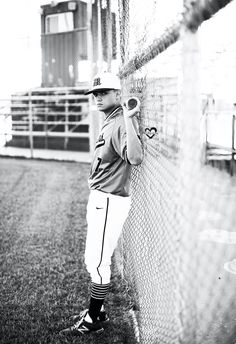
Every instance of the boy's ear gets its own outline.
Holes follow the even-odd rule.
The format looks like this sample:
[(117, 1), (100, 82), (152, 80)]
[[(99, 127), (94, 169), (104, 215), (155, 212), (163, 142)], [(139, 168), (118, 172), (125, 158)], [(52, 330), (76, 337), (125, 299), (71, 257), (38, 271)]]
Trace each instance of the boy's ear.
[(116, 98), (118, 101), (121, 97), (121, 90), (116, 90)]

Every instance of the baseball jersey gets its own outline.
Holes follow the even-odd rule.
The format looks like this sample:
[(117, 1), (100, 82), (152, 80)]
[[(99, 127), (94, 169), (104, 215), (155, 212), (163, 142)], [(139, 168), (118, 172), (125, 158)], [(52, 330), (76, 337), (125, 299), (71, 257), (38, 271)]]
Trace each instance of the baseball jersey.
[(90, 189), (94, 189), (109, 193), (126, 197), (129, 196), (129, 189), (131, 169), (131, 165), (127, 158), (127, 153), (126, 132), (123, 114), (123, 110), (121, 106), (118, 106), (104, 121), (100, 135), (96, 143), (94, 155), (91, 167), (89, 179), (88, 181)]

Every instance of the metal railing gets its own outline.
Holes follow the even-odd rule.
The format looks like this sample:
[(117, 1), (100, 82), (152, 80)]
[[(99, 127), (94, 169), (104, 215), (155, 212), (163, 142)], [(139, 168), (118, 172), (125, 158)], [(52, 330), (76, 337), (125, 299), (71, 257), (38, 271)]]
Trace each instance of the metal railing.
[(236, 117), (235, 112), (231, 111), (209, 111), (205, 113), (205, 128), (206, 138), (205, 136), (206, 144), (206, 160), (211, 162), (218, 161), (228, 160), (230, 162), (229, 169), (231, 175), (233, 175), (235, 171), (235, 160), (236, 154), (235, 139), (235, 135)]
[[(87, 150), (89, 150), (89, 120), (88, 116), (89, 110), (89, 106), (88, 97), (81, 94), (54, 94), (40, 95), (29, 92), (28, 94), (18, 94), (14, 95), (9, 99), (0, 99), (0, 142), (1, 146), (11, 146), (18, 147), (22, 146), (22, 139), (24, 142), (24, 146), (30, 149), (32, 158), (34, 148), (37, 148), (37, 144), (34, 141), (40, 142), (40, 148), (50, 148), (50, 140), (54, 139), (54, 149), (59, 149), (70, 150), (70, 140), (78, 141), (78, 145), (72, 149), (80, 151), (79, 140), (87, 140)], [(83, 146), (82, 150), (86, 149)]]

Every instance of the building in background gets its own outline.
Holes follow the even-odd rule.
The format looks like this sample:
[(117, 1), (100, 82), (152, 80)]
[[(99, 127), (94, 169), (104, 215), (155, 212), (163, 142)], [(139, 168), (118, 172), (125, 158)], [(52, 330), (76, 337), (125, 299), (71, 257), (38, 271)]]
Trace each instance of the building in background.
[[(80, 1), (76, 0), (49, 4), (41, 6), (41, 37), (42, 59), (42, 87), (75, 87), (90, 81), (91, 75), (97, 72), (100, 68), (111, 69), (112, 61), (116, 60), (116, 17), (109, 6), (109, 2), (106, 3), (106, 7), (102, 8), (100, 0), (93, 1), (90, 14), (89, 9), (89, 2)], [(89, 15), (91, 15), (91, 27), (89, 27), (90, 21)], [(109, 30), (111, 27), (111, 35)]]
[(93, 75), (102, 70), (108, 70), (117, 71), (117, 42), (116, 38), (117, 22), (116, 14), (112, 11), (111, 0), (104, 1), (98, 0), (89, 1), (77, 0), (46, 3), (40, 6), (39, 10), (41, 21), (41, 83), (39, 87), (29, 88), (11, 95), (11, 105), (8, 115), (12, 120), (11, 139), (6, 142), (6, 146), (39, 148), (76, 150), (81, 151), (89, 151), (95, 139), (99, 122), (94, 115), (91, 121), (88, 117), (90, 110), (90, 104), (88, 96), (84, 96), (84, 92), (88, 89), (90, 80)]

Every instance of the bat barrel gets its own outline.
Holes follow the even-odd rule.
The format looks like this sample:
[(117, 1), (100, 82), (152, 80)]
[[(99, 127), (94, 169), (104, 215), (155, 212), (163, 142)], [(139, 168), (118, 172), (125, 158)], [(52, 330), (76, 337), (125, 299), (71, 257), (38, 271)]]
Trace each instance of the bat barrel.
[(131, 110), (137, 106), (138, 102), (136, 98), (135, 98), (132, 97), (128, 99), (126, 103), (128, 110)]

